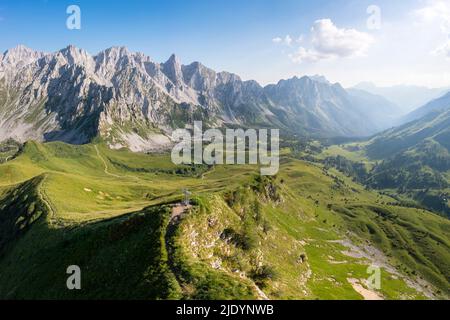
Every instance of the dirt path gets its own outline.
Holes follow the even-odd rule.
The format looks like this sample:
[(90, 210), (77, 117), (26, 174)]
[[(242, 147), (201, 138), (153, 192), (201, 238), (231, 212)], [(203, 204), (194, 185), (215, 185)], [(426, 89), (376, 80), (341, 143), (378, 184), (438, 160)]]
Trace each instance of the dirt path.
[(361, 285), (360, 280), (352, 278), (348, 278), (347, 280), (352, 286), (356, 292), (358, 292), (362, 297), (363, 295), (364, 300), (384, 300), (383, 298), (374, 291), (367, 289)]
[[(111, 173), (108, 170), (108, 165), (105, 159), (102, 157), (98, 148), (96, 144), (94, 147), (96, 151), (98, 158), (103, 162), (104, 166), (104, 173), (110, 176), (117, 178), (121, 178), (121, 179), (125, 178), (129, 178), (133, 179), (138, 182), (142, 182), (142, 181), (139, 177), (127, 175), (124, 175), (124, 176)], [(152, 182), (149, 180), (143, 180), (146, 182)]]
[(209, 169), (207, 172), (202, 173), (201, 177), (202, 181), (205, 177), (205, 176), (210, 174), (214, 172), (215, 170), (215, 164), (210, 171)]
[(173, 245), (172, 240), (175, 234), (183, 215), (191, 206), (187, 206), (181, 203), (173, 205), (170, 219), (168, 224), (166, 230), (164, 237), (165, 246), (167, 253), (167, 262), (170, 269), (181, 289), (185, 280), (179, 275), (181, 271), (179, 266), (175, 263), (174, 258), (174, 253), (177, 248)]
[(193, 207), (190, 205), (184, 205), (180, 203), (180, 204), (175, 205), (172, 209), (172, 212), (170, 222), (174, 222), (176, 219), (180, 219), (183, 214), (189, 209)]
[(43, 179), (37, 188), (39, 197), (48, 209), (49, 211), (49, 217), (52, 222), (56, 223), (58, 222), (55, 209), (54, 208), (45, 192), (44, 185), (44, 184), (47, 179), (47, 175), (45, 175)]
[(124, 178), (124, 176), (120, 176), (120, 175), (113, 174), (108, 171), (108, 167), (107, 163), (103, 157), (101, 156), (97, 146), (95, 145), (94, 147), (99, 158), (103, 163), (104, 165), (104, 173), (110, 176), (112, 176), (118, 178)]
[[(4, 163), (5, 163), (9, 161), (9, 159), (13, 158), (19, 153), (20, 149), (14, 146), (7, 145), (7, 147), (11, 147), (15, 150), (12, 151), (13, 152), (12, 155), (6, 157)], [(12, 149), (9, 151), (10, 153)]]

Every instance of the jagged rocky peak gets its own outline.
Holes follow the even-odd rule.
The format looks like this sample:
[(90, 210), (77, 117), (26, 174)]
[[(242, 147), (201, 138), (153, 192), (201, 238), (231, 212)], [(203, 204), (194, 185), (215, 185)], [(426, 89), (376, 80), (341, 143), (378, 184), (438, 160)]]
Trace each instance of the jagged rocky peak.
[[(347, 93), (339, 84), (331, 84), (323, 76), (296, 77), (263, 87), (255, 81), (243, 81), (238, 75), (227, 72), (217, 72), (196, 61), (184, 66), (174, 54), (165, 63), (156, 63), (143, 53), (133, 53), (125, 47), (111, 47), (94, 56), (72, 45), (51, 54), (44, 54), (19, 45), (0, 56), (0, 77), (5, 85), (15, 92), (15, 100), (4, 100), (0, 106), (0, 131), (3, 137), (19, 137), (24, 141), (31, 138), (40, 140), (55, 139), (77, 143), (93, 138), (98, 132), (113, 146), (127, 146), (134, 150), (151, 148), (155, 126), (168, 133), (177, 123), (206, 119), (216, 124), (228, 123), (249, 126), (263, 124), (269, 126), (275, 125), (288, 131), (341, 136), (363, 135), (374, 133), (369, 124), (357, 128), (352, 123), (363, 123), (363, 119)], [(133, 127), (145, 129), (138, 134)], [(36, 118), (29, 122), (30, 113)], [(48, 136), (52, 132), (58, 132), (58, 135)], [(37, 59), (35, 63), (27, 63)]]
[(237, 75), (233, 73), (225, 72), (227, 71), (223, 71), (218, 73), (218, 77), (220, 81), (224, 83), (235, 82), (242, 82), (241, 78)]
[(98, 66), (108, 67), (111, 68), (115, 68), (122, 64), (130, 63), (134, 63), (133, 59), (132, 54), (126, 47), (119, 47), (115, 46), (102, 51), (97, 54), (94, 59)]
[(114, 46), (100, 52), (97, 56), (100, 57), (105, 57), (111, 59), (119, 58), (124, 56), (128, 56), (131, 55), (131, 54), (127, 47), (121, 46)]
[(338, 83), (334, 84), (328, 81), (324, 76), (305, 76), (299, 77), (295, 76), (289, 79), (285, 80), (281, 80), (275, 85), (269, 85), (268, 88), (270, 90), (278, 89), (285, 90), (294, 90), (298, 92), (307, 92), (311, 93), (325, 90), (326, 91), (335, 91), (340, 94), (346, 95), (347, 94), (344, 88)]
[(151, 58), (145, 54), (141, 52), (134, 52), (133, 55), (134, 60), (138, 63), (150, 63), (155, 64)]
[(181, 63), (178, 57), (174, 54), (172, 54), (168, 60), (164, 63), (162, 65), (162, 70), (164, 73), (174, 84), (179, 85), (184, 82), (183, 81), (183, 75)]
[(172, 54), (169, 58), (165, 63), (166, 64), (174, 65), (175, 66), (179, 66), (181, 69), (181, 62), (178, 56), (175, 55), (177, 54)]
[(39, 59), (40, 58), (45, 55), (45, 53), (33, 50), (23, 45), (19, 45), (15, 47), (4, 52), (1, 60), (3, 64), (8, 65), (14, 66), (21, 65), (25, 65)]
[(266, 89), (270, 90), (289, 89), (299, 89), (304, 88), (305, 85), (309, 85), (313, 83), (313, 82), (309, 77), (305, 76), (300, 78), (296, 76), (293, 77), (288, 79), (283, 79), (279, 81), (275, 84), (273, 84), (266, 86)]
[(95, 62), (95, 72), (98, 77), (100, 77), (100, 82), (109, 83), (115, 75), (119, 72), (125, 69), (129, 68), (133, 68), (142, 63), (136, 61), (133, 53), (129, 51), (126, 47), (120, 47), (116, 46), (107, 49), (100, 52), (93, 58)]
[(216, 86), (217, 74), (213, 69), (208, 68), (199, 62), (194, 62), (190, 64), (182, 66), (183, 78), (185, 83), (189, 86), (195, 90), (202, 91), (206, 91), (211, 89)]
[(329, 85), (331, 84), (325, 76), (316, 74), (317, 75), (309, 76), (308, 76), (311, 80), (321, 83), (325, 84), (329, 84)]
[(92, 67), (95, 63), (93, 57), (86, 51), (82, 49), (80, 49), (72, 45), (70, 45), (56, 53), (62, 55), (66, 60), (68, 64), (72, 65), (76, 64), (77, 65), (82, 65), (88, 67)]

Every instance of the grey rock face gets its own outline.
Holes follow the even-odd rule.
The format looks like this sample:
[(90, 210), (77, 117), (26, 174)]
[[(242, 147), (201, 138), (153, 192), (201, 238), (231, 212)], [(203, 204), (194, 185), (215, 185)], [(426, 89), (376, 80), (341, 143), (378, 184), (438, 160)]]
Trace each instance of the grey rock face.
[(216, 72), (196, 62), (183, 66), (174, 54), (164, 63), (156, 63), (144, 54), (130, 52), (126, 47), (112, 47), (93, 56), (83, 50), (70, 46), (54, 53), (41, 53), (21, 45), (0, 55), (0, 141), (11, 137), (22, 141), (30, 139), (43, 140), (60, 140), (72, 143), (85, 143), (100, 135), (114, 148), (127, 147), (134, 151), (158, 149), (170, 143), (167, 137), (172, 130), (196, 120), (202, 120), (210, 126), (239, 125), (249, 127), (275, 127), (294, 133), (352, 136), (371, 134), (373, 129), (369, 121), (361, 121), (364, 115), (341, 86), (329, 83), (321, 77), (284, 80), (263, 88), (255, 81), (243, 81), (236, 75), (226, 72)]

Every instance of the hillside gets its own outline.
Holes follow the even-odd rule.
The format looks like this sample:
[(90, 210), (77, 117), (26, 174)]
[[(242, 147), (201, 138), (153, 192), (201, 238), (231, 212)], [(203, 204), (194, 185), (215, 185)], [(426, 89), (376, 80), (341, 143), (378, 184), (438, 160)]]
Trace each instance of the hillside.
[[(371, 293), (385, 299), (415, 299), (448, 297), (450, 233), (450, 221), (425, 210), (403, 207), (391, 197), (366, 189), (337, 171), (322, 165), (299, 160), (291, 148), (285, 149), (279, 174), (272, 178), (259, 177), (257, 168), (252, 166), (178, 167), (172, 165), (165, 154), (145, 154), (111, 150), (103, 144), (75, 146), (57, 142), (47, 143), (27, 142), (20, 154), (0, 166), (0, 228), (9, 232), (2, 232), (0, 258), (0, 298), (42, 298), (158, 299), (201, 298), (224, 299), (236, 298), (279, 299), (363, 299), (367, 267), (375, 263), (382, 267), (382, 287)], [(69, 291), (65, 287), (67, 265), (78, 264), (82, 271), (82, 291)], [(180, 207), (181, 188), (188, 188), (192, 193), (191, 207)], [(23, 221), (21, 228), (16, 221)]]
[(443, 110), (432, 110), (421, 118), (401, 126), (386, 131), (365, 142), (357, 142), (330, 148), (323, 157), (328, 157), (328, 163), (339, 168), (360, 182), (371, 188), (382, 190), (394, 196), (399, 200), (409, 202), (409, 205), (424, 207), (444, 215), (450, 218), (450, 204), (449, 200), (450, 190), (450, 110), (444, 108)]
[(444, 95), (436, 99), (434, 99), (426, 104), (406, 115), (402, 120), (405, 123), (417, 120), (428, 115), (432, 113), (437, 113), (442, 112), (446, 110), (450, 110), (450, 91)]
[(389, 157), (415, 147), (427, 141), (432, 140), (437, 143), (443, 148), (448, 151), (450, 150), (448, 142), (448, 136), (450, 128), (450, 109), (429, 113), (419, 119), (399, 127), (394, 128), (378, 135), (372, 139), (367, 147), (368, 154), (371, 158), (378, 159)]

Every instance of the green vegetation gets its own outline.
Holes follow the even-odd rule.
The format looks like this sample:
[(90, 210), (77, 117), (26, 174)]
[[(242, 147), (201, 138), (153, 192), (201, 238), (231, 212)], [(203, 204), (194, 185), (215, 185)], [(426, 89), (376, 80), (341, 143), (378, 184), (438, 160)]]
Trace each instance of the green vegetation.
[[(2, 261), (0, 279), (0, 296), (9, 299), (53, 299), (57, 298), (70, 299), (170, 299), (179, 297), (179, 289), (176, 281), (170, 271), (167, 262), (167, 253), (165, 249), (164, 234), (168, 211), (163, 207), (154, 207), (108, 221), (69, 228), (57, 228), (50, 226), (43, 219), (16, 243), (14, 248)], [(70, 265), (79, 265), (82, 269), (82, 291), (67, 290), (65, 282), (67, 278), (66, 269)], [(21, 260), (33, 263), (23, 263), (18, 269), (17, 265)]]
[(0, 164), (8, 161), (11, 160), (20, 152), (21, 148), (21, 144), (11, 139), (10, 139), (0, 143)]
[[(29, 141), (17, 157), (0, 166), (0, 298), (125, 299), (266, 299), (363, 299), (348, 280), (357, 278), (362, 284), (368, 276), (366, 267), (378, 263), (382, 269), (382, 287), (376, 293), (387, 299), (421, 299), (429, 297), (446, 298), (449, 294), (449, 221), (423, 209), (411, 208), (386, 193), (375, 192), (356, 182), (351, 161), (338, 169), (349, 171), (344, 174), (334, 168), (333, 155), (322, 157), (320, 146), (315, 142), (297, 145), (292, 141), (284, 146), (280, 170), (276, 177), (261, 177), (257, 166), (174, 166), (166, 154), (143, 154), (120, 150), (111, 150), (102, 144), (75, 146), (57, 142), (43, 144)], [(70, 265), (80, 265), (82, 272), (82, 291), (66, 290), (66, 268)], [(173, 205), (180, 203), (183, 187), (193, 192), (192, 206), (180, 216), (175, 215)], [(376, 256), (358, 256), (350, 252), (360, 247), (361, 252), (381, 250)], [(307, 152), (315, 159), (302, 159)]]
[(443, 288), (448, 284), (449, 267), (447, 262), (450, 258), (450, 243), (444, 235), (450, 233), (449, 224), (441, 224), (441, 219), (431, 214), (426, 214), (418, 210), (382, 206), (360, 205), (331, 207), (334, 211), (339, 213), (344, 219), (348, 229), (363, 237), (367, 237), (380, 248), (387, 256), (396, 261), (395, 265), (407, 274), (421, 274)]
[(309, 157), (308, 160), (338, 169), (341, 172), (369, 188), (377, 189), (392, 196), (398, 202), (405, 206), (420, 208), (426, 208), (444, 216), (450, 217), (450, 207), (448, 202), (450, 181), (448, 174), (450, 170), (450, 154), (448, 150), (434, 139), (428, 139), (420, 140), (412, 147), (404, 149), (398, 144), (398, 149), (389, 156), (380, 160), (385, 151), (379, 141), (386, 141), (384, 136), (369, 143), (359, 144), (352, 143), (341, 146), (331, 146), (318, 155)]
[(20, 235), (25, 233), (31, 226), (31, 225), (43, 215), (45, 211), (45, 206), (38, 193), (38, 187), (46, 177), (43, 176), (39, 176), (18, 185), (0, 190), (0, 209), (2, 213), (2, 218), (0, 221), (0, 256), (3, 254), (7, 246), (16, 240)]

